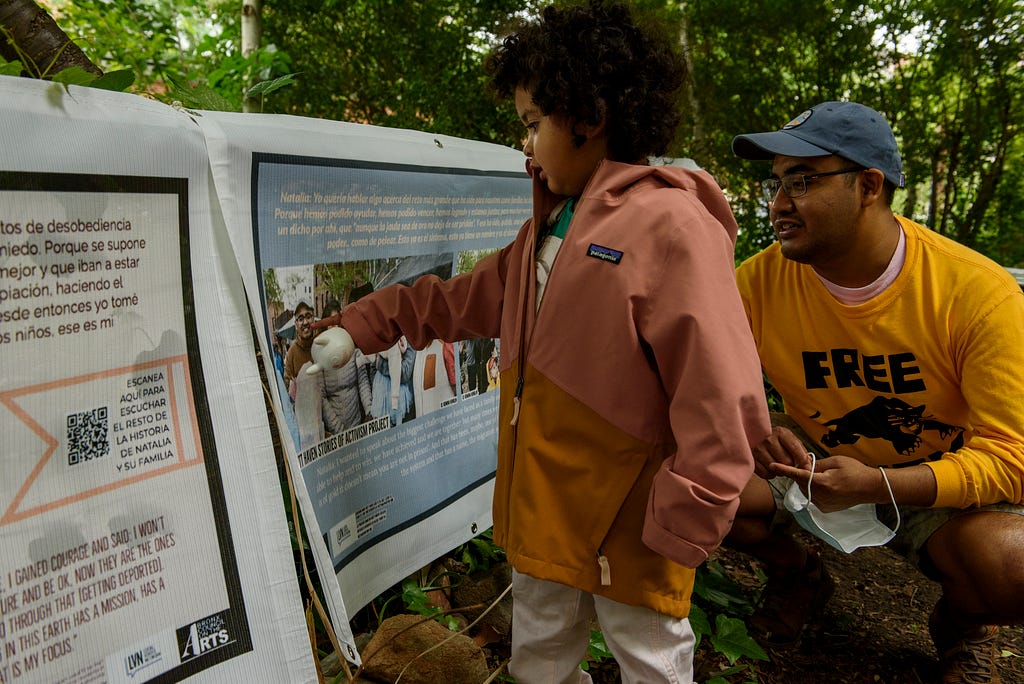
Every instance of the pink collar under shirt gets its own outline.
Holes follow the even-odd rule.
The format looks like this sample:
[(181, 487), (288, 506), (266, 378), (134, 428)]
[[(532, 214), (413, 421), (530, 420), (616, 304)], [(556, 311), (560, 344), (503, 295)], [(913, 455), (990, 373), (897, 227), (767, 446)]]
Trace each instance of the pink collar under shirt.
[(906, 255), (906, 237), (902, 227), (897, 223), (900, 230), (898, 243), (890, 262), (884, 272), (873, 282), (865, 286), (857, 288), (846, 288), (833, 283), (815, 273), (830, 293), (841, 303), (847, 305), (856, 305), (866, 302), (881, 293), (895, 281), (904, 263)]

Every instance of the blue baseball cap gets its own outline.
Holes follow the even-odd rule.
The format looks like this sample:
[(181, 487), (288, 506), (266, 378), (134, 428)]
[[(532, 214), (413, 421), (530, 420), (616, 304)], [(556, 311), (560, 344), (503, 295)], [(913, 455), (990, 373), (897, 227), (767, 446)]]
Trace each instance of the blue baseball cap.
[(875, 168), (883, 172), (886, 178), (900, 188), (905, 187), (905, 177), (902, 170), (902, 163), (894, 133), (884, 117), (874, 109), (858, 103), (833, 101), (819, 104), (803, 112), (777, 131), (739, 135), (732, 141), (732, 151), (740, 158), (751, 160), (771, 160), (777, 155), (797, 157), (812, 157), (837, 155), (866, 168)]

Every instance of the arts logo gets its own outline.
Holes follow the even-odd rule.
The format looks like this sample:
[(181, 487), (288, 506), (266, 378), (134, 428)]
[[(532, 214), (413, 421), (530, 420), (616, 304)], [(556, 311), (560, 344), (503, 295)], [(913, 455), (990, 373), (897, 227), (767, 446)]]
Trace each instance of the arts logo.
[(187, 662), (233, 642), (226, 620), (227, 611), (223, 611), (197, 621), (186, 627), (177, 628), (176, 633), (181, 663)]
[(133, 677), (145, 668), (162, 660), (162, 655), (159, 649), (154, 645), (148, 645), (141, 649), (133, 652), (126, 656), (124, 660), (125, 672), (129, 677)]

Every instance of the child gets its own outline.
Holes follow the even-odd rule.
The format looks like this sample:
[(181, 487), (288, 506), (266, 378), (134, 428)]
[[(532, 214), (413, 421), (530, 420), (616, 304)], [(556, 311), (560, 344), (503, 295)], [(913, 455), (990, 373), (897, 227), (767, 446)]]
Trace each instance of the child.
[(539, 19), (525, 24), (488, 56), (487, 69), (498, 95), (513, 98), (527, 133), (524, 148), (533, 182), (534, 212), (512, 244), (479, 262), (472, 272), (443, 281), (429, 275), (411, 285), (385, 288), (344, 309), (339, 321), (364, 353), (385, 349), (404, 333), (416, 348), (435, 338), (500, 337), (499, 453), (493, 506), (494, 534), (515, 569), (511, 673), (520, 684), (591, 681), (578, 667), (587, 649), (592, 620), (597, 619), (625, 681), (692, 681), (693, 633), (687, 620), (695, 569), (720, 542), (732, 522), (740, 493), (753, 471), (751, 448), (771, 433), (760, 369), (734, 279), (733, 256), (736, 223), (719, 188), (707, 173), (647, 165), (647, 156), (663, 154), (679, 118), (675, 99), (685, 73), (670, 39), (640, 27), (624, 5), (596, 2), (571, 8), (546, 7)]

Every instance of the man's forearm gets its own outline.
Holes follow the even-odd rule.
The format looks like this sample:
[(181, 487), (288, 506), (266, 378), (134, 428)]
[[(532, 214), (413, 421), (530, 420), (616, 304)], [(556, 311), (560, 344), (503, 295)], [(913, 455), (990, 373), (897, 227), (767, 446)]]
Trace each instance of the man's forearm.
[[(899, 504), (929, 507), (934, 504), (937, 493), (937, 484), (933, 471), (927, 466), (922, 464), (904, 468), (886, 468), (885, 473), (891, 487), (895, 501)], [(881, 492), (875, 503), (884, 504), (892, 503), (888, 490), (883, 481)]]

